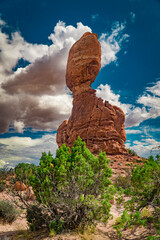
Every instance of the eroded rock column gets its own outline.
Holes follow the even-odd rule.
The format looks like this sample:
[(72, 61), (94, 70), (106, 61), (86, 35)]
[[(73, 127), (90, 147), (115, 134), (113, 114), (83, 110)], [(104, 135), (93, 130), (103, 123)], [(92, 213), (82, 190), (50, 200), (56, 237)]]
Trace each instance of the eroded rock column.
[(69, 54), (66, 73), (66, 83), (69, 88), (73, 94), (73, 106), (72, 113), (68, 121), (65, 120), (59, 127), (57, 131), (57, 142), (59, 147), (65, 142), (70, 148), (79, 135), (80, 136), (92, 153), (97, 153), (101, 150), (109, 154), (126, 154), (127, 152), (124, 144), (126, 140), (125, 128), (124, 127), (125, 116), (123, 112), (119, 107), (113, 106), (107, 101), (103, 102), (102, 98), (97, 98), (95, 93), (96, 91), (91, 88), (91, 83), (93, 83), (100, 69), (101, 65), (101, 48), (96, 34), (87, 32), (71, 47)]

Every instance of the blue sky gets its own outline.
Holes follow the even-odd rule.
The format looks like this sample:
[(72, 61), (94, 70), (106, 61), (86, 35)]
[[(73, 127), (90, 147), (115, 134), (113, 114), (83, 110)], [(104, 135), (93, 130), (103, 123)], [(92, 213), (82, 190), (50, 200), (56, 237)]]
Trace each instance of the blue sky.
[[(56, 131), (61, 122), (70, 116), (72, 105), (72, 96), (65, 84), (65, 72), (68, 52), (73, 43), (79, 39), (86, 31), (97, 33), (102, 49), (102, 67), (92, 87), (97, 90), (97, 95), (113, 104), (121, 107), (125, 113), (126, 117), (125, 123), (127, 136), (126, 147), (134, 149), (141, 156), (148, 157), (151, 153), (151, 149), (160, 145), (160, 59), (160, 0), (146, 0), (78, 1), (70, 1), (34, 0), (0, 0), (0, 7), (0, 130), (0, 167), (7, 166), (13, 166), (20, 162), (27, 162), (38, 163), (42, 151), (51, 151), (54, 155), (56, 151)], [(158, 150), (152, 150), (152, 154), (157, 154)]]

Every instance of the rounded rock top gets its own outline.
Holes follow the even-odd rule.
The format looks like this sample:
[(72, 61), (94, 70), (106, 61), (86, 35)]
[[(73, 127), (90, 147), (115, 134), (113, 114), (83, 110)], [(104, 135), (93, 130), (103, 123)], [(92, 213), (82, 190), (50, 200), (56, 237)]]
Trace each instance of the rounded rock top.
[(88, 32), (87, 32), (83, 34), (83, 35), (71, 48), (69, 54), (67, 66), (66, 77), (66, 83), (68, 87), (73, 93), (74, 94), (78, 94), (80, 90), (83, 91), (87, 90), (91, 88), (91, 83), (93, 83), (95, 79), (98, 74), (101, 67), (101, 48), (100, 43), (99, 43), (97, 34)]

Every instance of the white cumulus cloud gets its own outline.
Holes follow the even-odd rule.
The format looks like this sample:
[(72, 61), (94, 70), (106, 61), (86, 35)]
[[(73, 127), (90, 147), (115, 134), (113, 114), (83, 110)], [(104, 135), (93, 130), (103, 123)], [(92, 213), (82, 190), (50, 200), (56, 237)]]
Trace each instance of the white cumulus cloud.
[(30, 163), (39, 164), (39, 160), (42, 152), (46, 152), (51, 151), (51, 152), (55, 157), (57, 147), (56, 140), (56, 134), (46, 134), (48, 135), (44, 135), (40, 138), (33, 139), (29, 137), (18, 137), (4, 138), (0, 138), (0, 150), (1, 148), (0, 155), (0, 168), (5, 166), (6, 165), (14, 166), (21, 162), (26, 162)]
[(4, 81), (6, 76), (8, 76), (13, 73), (12, 69), (13, 69), (21, 58), (28, 61), (32, 63), (33, 62), (38, 58), (42, 57), (43, 55), (47, 54), (48, 50), (48, 46), (42, 44), (36, 45), (38, 44), (33, 44), (26, 42), (20, 34), (19, 32), (14, 32), (11, 34), (11, 38), (9, 38), (9, 37), (6, 33), (2, 32), (2, 30), (5, 25), (3, 27), (3, 24), (0, 30), (0, 64), (0, 81), (2, 82)]
[(123, 113), (127, 114), (132, 106), (131, 104), (124, 104), (120, 102), (120, 96), (119, 94), (115, 94), (111, 89), (111, 87), (107, 84), (105, 85), (101, 84), (97, 87), (96, 92), (96, 96), (102, 98), (104, 100), (110, 101), (109, 102), (110, 104), (120, 107), (125, 112)]
[[(0, 132), (2, 133), (8, 131), (10, 124), (14, 127), (16, 131), (22, 133), (25, 127), (31, 127), (34, 129), (51, 131), (56, 129), (64, 119), (68, 119), (72, 108), (72, 96), (65, 86), (65, 74), (69, 48), (86, 32), (92, 32), (91, 28), (79, 22), (76, 27), (70, 25), (66, 26), (65, 22), (59, 21), (54, 28), (53, 32), (49, 35), (48, 39), (52, 41), (50, 45), (38, 44), (34, 44), (26, 42), (19, 32), (13, 32), (10, 37), (1, 29), (5, 28), (5, 24), (2, 25), (0, 29), (0, 76), (1, 81), (0, 94), (0, 109), (1, 113), (0, 120)], [(124, 24), (116, 23), (113, 28), (111, 34), (102, 34), (100, 37), (100, 41), (102, 48), (102, 65), (103, 67), (111, 62), (116, 60), (116, 54), (120, 49), (120, 44), (125, 37), (122, 31), (125, 27)], [(23, 68), (19, 68), (15, 71), (12, 70), (19, 63), (17, 62), (21, 59), (28, 61), (29, 65)]]
[[(139, 96), (137, 100), (135, 99), (136, 104), (126, 104), (121, 102), (120, 99), (120, 95), (113, 92), (108, 84), (105, 85), (101, 84), (97, 88), (96, 95), (104, 100), (110, 101), (109, 102), (113, 105), (115, 105), (121, 108), (124, 112), (126, 116), (125, 125), (127, 127), (139, 126), (140, 123), (148, 119), (154, 119), (160, 116), (160, 81), (158, 81), (151, 87), (147, 87), (144, 91), (144, 93), (140, 96)], [(137, 102), (139, 105), (141, 106), (137, 106)]]
[[(64, 22), (59, 21), (55, 27), (53, 34), (52, 32), (48, 38), (52, 41), (51, 45), (36, 44), (32, 44), (25, 41), (19, 32), (15, 32), (11, 34), (11, 38), (5, 33), (0, 30), (0, 73), (1, 77), (0, 100), (0, 107), (1, 111), (0, 122), (0, 132), (4, 132), (8, 130), (10, 125), (14, 126), (15, 130), (22, 133), (24, 127), (32, 127), (35, 129), (52, 130), (56, 130), (58, 126), (64, 119), (68, 118), (72, 107), (72, 97), (65, 86), (65, 72), (69, 49), (75, 41), (76, 41), (87, 31), (91, 32), (91, 29), (87, 26), (85, 26), (81, 23), (77, 23), (77, 27), (70, 26), (66, 26)], [(16, 72), (12, 71), (20, 59), (27, 60), (30, 64), (24, 68), (18, 68)]]
[(120, 24), (119, 22), (115, 22), (113, 28), (112, 26), (112, 30), (111, 34), (106, 33), (102, 33), (102, 34), (99, 39), (101, 46), (102, 52), (101, 63), (102, 67), (106, 66), (108, 64), (117, 60), (117, 58), (116, 54), (120, 51), (121, 47), (121, 43), (129, 37), (129, 35), (123, 33), (123, 31), (125, 28), (125, 23)]
[(148, 158), (148, 156), (153, 155), (159, 154), (158, 146), (160, 146), (160, 142), (155, 140), (154, 138), (142, 138), (141, 141), (136, 141), (138, 140), (133, 141), (132, 146), (129, 142), (125, 144), (127, 149), (128, 148), (129, 148), (133, 150), (140, 156)]
[(14, 127), (18, 132), (19, 133), (23, 133), (24, 129), (24, 123), (21, 121), (14, 121)]
[(141, 134), (143, 132), (141, 130), (129, 129), (124, 130), (126, 131), (126, 134)]

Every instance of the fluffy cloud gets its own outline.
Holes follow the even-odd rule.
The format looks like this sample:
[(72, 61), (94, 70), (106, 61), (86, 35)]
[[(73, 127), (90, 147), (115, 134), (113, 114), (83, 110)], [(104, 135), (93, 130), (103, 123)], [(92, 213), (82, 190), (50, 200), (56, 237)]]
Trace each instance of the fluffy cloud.
[(121, 24), (119, 22), (115, 22), (112, 28), (112, 31), (110, 35), (106, 33), (102, 33), (99, 40), (101, 44), (102, 53), (101, 62), (102, 67), (106, 66), (108, 64), (117, 60), (116, 54), (120, 51), (121, 47), (121, 43), (129, 37), (129, 35), (125, 34), (123, 34), (123, 30), (125, 29), (125, 23)]
[[(36, 44), (32, 44), (25, 41), (19, 32), (12, 33), (10, 38), (1, 27), (0, 36), (0, 63), (1, 61), (0, 70), (1, 79), (0, 98), (0, 108), (1, 112), (0, 121), (0, 133), (7, 132), (11, 124), (15, 129), (17, 131), (22, 133), (24, 127), (30, 127), (48, 131), (57, 129), (61, 122), (69, 117), (72, 106), (72, 97), (70, 93), (66, 88), (65, 83), (65, 74), (68, 55), (69, 50), (72, 45), (76, 41), (87, 31), (91, 32), (91, 29), (81, 23), (77, 23), (77, 27), (70, 26), (66, 26), (64, 22), (60, 21), (56, 24), (53, 33), (52, 32), (48, 38), (52, 41), (50, 45)], [(116, 54), (120, 49), (121, 40), (125, 38), (122, 32), (125, 26), (116, 23), (110, 35), (108, 34), (102, 34), (100, 40), (102, 47), (102, 67), (116, 60)], [(29, 65), (24, 68), (19, 68), (14, 72), (13, 70), (20, 59), (28, 61)], [(6, 26), (2, 21), (2, 27)]]
[(151, 87), (147, 87), (142, 95), (137, 99), (137, 103), (141, 105), (141, 107), (134, 107), (128, 116), (126, 123), (129, 126), (137, 126), (142, 122), (145, 120), (150, 119), (154, 119), (160, 116), (160, 81), (158, 81)]
[[(23, 132), (23, 127), (27, 126), (40, 129), (51, 130), (55, 130), (62, 121), (69, 116), (72, 106), (72, 97), (65, 86), (65, 72), (68, 54), (68, 52), (73, 43), (77, 40), (87, 31), (92, 31), (89, 27), (85, 26), (81, 23), (78, 23), (76, 28), (72, 26), (67, 26), (62, 22), (58, 22), (54, 29), (54, 32), (48, 38), (53, 42), (50, 46), (39, 44), (41, 45), (27, 43), (18, 32), (12, 33), (11, 38), (5, 33), (0, 32), (0, 60), (1, 64), (0, 68), (1, 80), (2, 80), (0, 92), (0, 107), (2, 115), (0, 117), (0, 132), (6, 132), (11, 124), (13, 125), (18, 132)], [(17, 64), (19, 59), (27, 60), (30, 64), (24, 68), (18, 68), (16, 72), (11, 71)]]
[(97, 87), (96, 92), (96, 96), (102, 98), (104, 100), (106, 100), (110, 102), (110, 104), (115, 105), (119, 107), (123, 110), (125, 114), (127, 114), (132, 106), (131, 104), (124, 104), (120, 102), (120, 96), (119, 94), (115, 94), (111, 89), (111, 87), (107, 84), (105, 85), (101, 84)]
[(119, 106), (124, 112), (126, 116), (125, 125), (127, 127), (139, 126), (140, 123), (148, 119), (154, 119), (160, 116), (160, 81), (158, 81), (151, 87), (147, 87), (141, 97), (140, 95), (137, 100), (135, 105), (121, 103), (119, 94), (115, 94), (111, 89), (111, 87), (107, 84), (105, 85), (101, 84), (97, 89), (96, 95), (101, 98), (108, 101), (113, 105)]
[(26, 162), (31, 163), (38, 164), (42, 152), (46, 152), (51, 151), (54, 156), (55, 156), (56, 151), (57, 147), (56, 140), (56, 135), (54, 134), (50, 134), (42, 136), (42, 138), (32, 139), (29, 137), (17, 137), (5, 138), (0, 138), (0, 147), (1, 151), (0, 152), (0, 168), (8, 165), (13, 166), (21, 162)]
[(74, 43), (76, 41), (86, 32), (92, 32), (91, 28), (87, 26), (84, 26), (81, 22), (77, 23), (77, 28), (73, 27), (72, 25), (66, 26), (64, 22), (63, 21), (59, 21), (56, 25), (54, 29), (54, 33), (51, 33), (49, 37), (48, 38), (54, 43), (50, 47), (51, 52), (58, 51), (56, 50), (60, 50), (63, 48), (68, 48), (68, 51), (70, 48)]
[(65, 83), (64, 79), (65, 73), (65, 69), (61, 63), (63, 60), (63, 54), (65, 54), (64, 50), (63, 53), (54, 55), (52, 56), (48, 56), (46, 55), (41, 58), (39, 58), (32, 64), (23, 69), (18, 69), (18, 71), (9, 78), (6, 82), (2, 84), (2, 87), (8, 94), (12, 95), (21, 93), (25, 93), (33, 95), (54, 94), (58, 95), (62, 90), (60, 89), (64, 89)]
[(8, 162), (3, 161), (5, 160), (0, 160), (0, 169), (6, 167), (4, 166), (8, 165)]
[(4, 26), (6, 24), (5, 21), (4, 22), (1, 18), (0, 21), (0, 26)]
[(126, 134), (141, 134), (143, 132), (140, 130), (130, 129), (126, 129)]
[[(43, 130), (56, 130), (60, 123), (69, 116), (72, 105), (72, 95), (64, 93), (56, 96), (48, 96), (48, 95), (40, 97), (33, 96), (25, 94), (21, 94), (12, 97), (12, 96), (5, 100), (1, 101), (0, 106), (1, 111), (0, 120), (0, 131), (3, 132), (7, 131), (10, 124), (14, 124), (16, 130), (18, 130), (17, 125), (17, 121), (22, 126), (31, 127)], [(20, 130), (20, 125), (19, 128)]]
[[(5, 67), (2, 63), (2, 69), (7, 69), (11, 71), (19, 59), (22, 58), (32, 63), (24, 69), (20, 69), (9, 77), (7, 81), (2, 84), (2, 88), (6, 90), (7, 93), (12, 94), (16, 94), (22, 92), (37, 95), (41, 95), (47, 93), (52, 94), (56, 94), (64, 88), (65, 84), (65, 72), (68, 54), (70, 48), (76, 40), (77, 40), (87, 31), (91, 32), (91, 29), (81, 23), (78, 23), (76, 28), (72, 26), (65, 26), (65, 23), (61, 22), (58, 22), (54, 29), (54, 33), (53, 33), (48, 37), (53, 43), (49, 46), (45, 45), (29, 44), (25, 42), (18, 32), (12, 34), (12, 40), (6, 40), (4, 46), (2, 43), (2, 53), (1, 59), (3, 59), (3, 62), (9, 64)], [(14, 57), (13, 62), (8, 61), (13, 54)], [(7, 38), (7, 34), (3, 34)]]
[(129, 148), (133, 150), (140, 156), (146, 157), (146, 158), (151, 155), (154, 155), (159, 154), (158, 146), (160, 146), (160, 142), (159, 142), (152, 138), (147, 138), (145, 139), (145, 138), (140, 141), (136, 141), (138, 140), (133, 141), (132, 146), (129, 142), (125, 144), (127, 149), (128, 148)]
[(129, 110), (126, 115), (125, 126), (128, 127), (139, 126), (140, 123), (150, 118), (152, 118), (152, 117), (144, 106), (140, 107), (137, 107), (132, 105), (132, 106)]
[(14, 121), (14, 127), (17, 131), (19, 133), (23, 133), (24, 125), (24, 123), (20, 121)]
[(160, 81), (159, 82), (160, 79), (159, 79), (158, 78), (156, 83), (152, 83), (155, 84), (151, 87), (147, 87), (146, 90), (148, 92), (152, 93), (156, 96), (159, 96), (160, 98)]
[(33, 62), (34, 62), (36, 58), (40, 58), (41, 57), (48, 52), (48, 46), (42, 44), (36, 45), (38, 44), (31, 44), (25, 41), (18, 31), (17, 32), (11, 33), (11, 39), (6, 33), (2, 32), (2, 29), (7, 25), (3, 24), (1, 27), (0, 32), (0, 64), (0, 81), (4, 81), (4, 78), (8, 76), (13, 73), (12, 70), (16, 65), (19, 59), (23, 58), (23, 59), (28, 61), (32, 63)]

